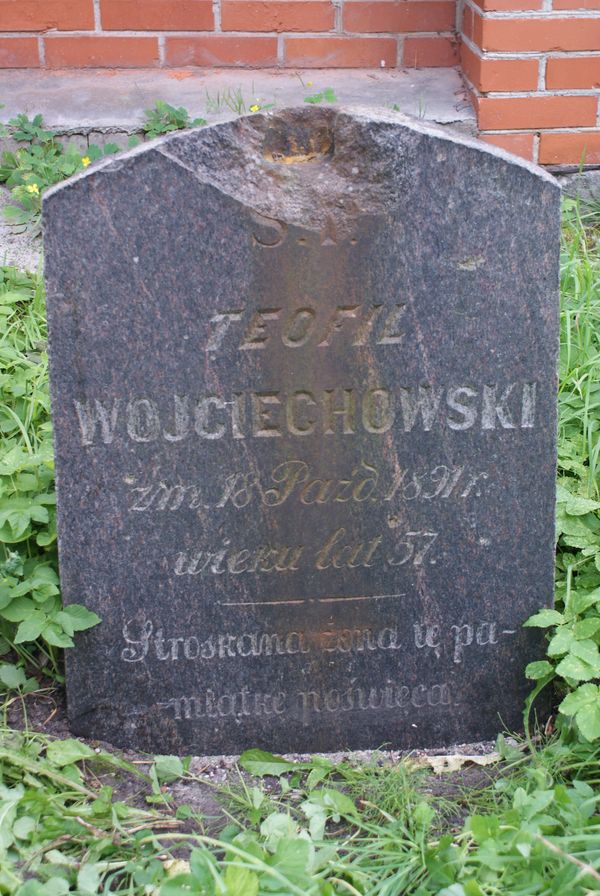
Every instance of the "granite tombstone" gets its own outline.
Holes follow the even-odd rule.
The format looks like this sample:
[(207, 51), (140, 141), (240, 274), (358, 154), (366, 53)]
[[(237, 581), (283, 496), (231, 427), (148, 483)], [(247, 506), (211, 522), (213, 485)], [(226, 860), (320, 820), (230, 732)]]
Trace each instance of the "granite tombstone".
[(43, 205), (58, 496), (60, 569), (64, 600), (85, 603), (103, 622), (80, 636), (68, 657), (68, 707), (74, 732), (153, 752), (235, 752), (252, 745), (280, 751), (447, 744), (494, 736), (503, 726), (518, 727), (527, 686), (523, 667), (542, 653), (539, 632), (520, 628), (527, 616), (552, 601), (559, 191), (549, 174), (493, 149), (387, 112), (309, 108), (264, 114), (164, 138), (103, 163), (48, 192)]

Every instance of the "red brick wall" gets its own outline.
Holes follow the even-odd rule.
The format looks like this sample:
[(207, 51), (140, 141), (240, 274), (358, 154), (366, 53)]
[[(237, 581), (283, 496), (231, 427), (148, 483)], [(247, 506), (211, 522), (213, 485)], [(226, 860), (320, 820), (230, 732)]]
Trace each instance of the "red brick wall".
[(515, 153), (546, 165), (600, 164), (599, 90), (600, 86), (600, 0), (463, 0), (461, 61), (465, 78), (470, 87), (482, 138)]
[(0, 68), (36, 68), (233, 66), (248, 67), (408, 67), (453, 66), (459, 63), (459, 35), (461, 40), (460, 62), (475, 106), (482, 138), (525, 157), (549, 165), (600, 164), (600, 127), (598, 102), (600, 83), (600, 0), (0, 0)]
[(45, 67), (49, 68), (189, 66), (300, 67), (349, 67), (450, 66), (458, 63), (458, 48), (455, 34), (456, 0), (247, 0), (62, 0), (0, 0), (0, 67)]

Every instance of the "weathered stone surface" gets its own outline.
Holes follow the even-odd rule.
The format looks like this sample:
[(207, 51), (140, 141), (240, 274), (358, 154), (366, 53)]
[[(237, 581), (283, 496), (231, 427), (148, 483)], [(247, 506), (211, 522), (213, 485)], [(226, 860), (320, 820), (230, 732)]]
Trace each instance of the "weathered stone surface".
[(257, 116), (164, 139), (116, 158), (48, 193), (44, 206), (51, 368), (58, 482), (61, 577), (65, 600), (83, 602), (102, 616), (102, 625), (80, 636), (68, 659), (68, 697), (75, 732), (160, 752), (233, 752), (252, 745), (278, 750), (319, 750), (374, 746), (423, 746), (490, 737), (504, 726), (518, 727), (525, 692), (524, 665), (541, 654), (540, 634), (520, 627), (529, 614), (552, 600), (559, 191), (551, 177), (494, 149), (460, 140), (392, 114), (311, 108)]

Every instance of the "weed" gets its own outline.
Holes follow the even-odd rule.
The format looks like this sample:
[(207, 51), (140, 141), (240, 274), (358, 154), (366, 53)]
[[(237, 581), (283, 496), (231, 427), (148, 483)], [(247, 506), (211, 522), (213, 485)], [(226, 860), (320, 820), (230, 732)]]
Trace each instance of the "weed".
[(333, 89), (328, 87), (317, 93), (305, 97), (304, 102), (309, 104), (334, 103), (338, 101), (337, 97)]
[(526, 624), (548, 629), (547, 659), (528, 665), (526, 674), (537, 683), (528, 704), (528, 710), (534, 696), (550, 682), (554, 682), (562, 699), (559, 705), (559, 726), (588, 741), (600, 739), (600, 618), (600, 292), (600, 244), (594, 234), (600, 218), (597, 210), (589, 210), (584, 214), (576, 202), (567, 199), (565, 203), (561, 264), (561, 325), (558, 450), (556, 605), (533, 616)]
[[(48, 662), (58, 672), (56, 648), (71, 646), (73, 633), (97, 623), (99, 618), (78, 604), (62, 608), (57, 570), (54, 471), (49, 399), (44, 296), (41, 278), (10, 267), (0, 267), (0, 318), (3, 322), (3, 334), (0, 338), (0, 440), (2, 447), (0, 466), (0, 656), (12, 650), (30, 663), (35, 661), (31, 642), (37, 642), (42, 662)], [(6, 664), (0, 667), (0, 680), (7, 686), (18, 672)], [(19, 687), (26, 687), (28, 682), (19, 680)]]
[(188, 110), (183, 107), (176, 108), (161, 100), (157, 100), (154, 107), (145, 110), (145, 118), (142, 128), (145, 135), (150, 139), (173, 132), (177, 130), (201, 126), (207, 123), (205, 119), (198, 117), (191, 120)]
[(216, 115), (227, 109), (239, 115), (245, 114), (247, 110), (246, 102), (243, 95), (242, 89), (239, 87), (235, 89), (228, 88), (222, 91), (217, 91), (216, 94), (211, 94), (206, 90), (205, 92), (207, 113)]
[(83, 157), (74, 145), (65, 146), (57, 141), (54, 132), (44, 129), (41, 114), (30, 120), (26, 115), (20, 115), (9, 121), (7, 132), (15, 141), (25, 144), (13, 152), (3, 151), (0, 167), (0, 183), (5, 183), (11, 190), (11, 194), (17, 205), (7, 206), (4, 210), (5, 217), (15, 228), (35, 233), (39, 232), (42, 195), (47, 188), (82, 170), (98, 158), (118, 152), (116, 144), (108, 144), (102, 149), (92, 144)]

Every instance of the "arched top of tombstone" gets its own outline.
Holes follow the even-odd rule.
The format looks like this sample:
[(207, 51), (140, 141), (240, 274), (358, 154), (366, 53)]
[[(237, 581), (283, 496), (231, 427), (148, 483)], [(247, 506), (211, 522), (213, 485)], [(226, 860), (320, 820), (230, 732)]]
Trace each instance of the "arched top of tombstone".
[[(392, 218), (411, 207), (416, 217), (420, 208), (429, 213), (423, 189), (432, 197), (450, 184), (457, 203), (466, 194), (478, 195), (479, 201), (493, 205), (535, 201), (560, 189), (555, 179), (543, 169), (488, 144), (395, 112), (356, 107), (351, 109), (310, 106), (256, 114), (220, 124), (168, 135), (106, 160), (45, 192), (45, 206), (62, 196), (76, 195), (82, 183), (95, 181), (100, 192), (108, 190), (106, 175), (119, 172), (141, 179), (144, 164), (159, 157), (176, 163), (194, 175), (200, 183), (210, 184), (267, 217), (281, 218), (300, 226), (321, 228), (326, 220), (333, 219), (344, 232), (351, 226), (351, 219), (361, 213), (384, 214)], [(144, 199), (144, 191), (132, 194), (131, 206)]]

